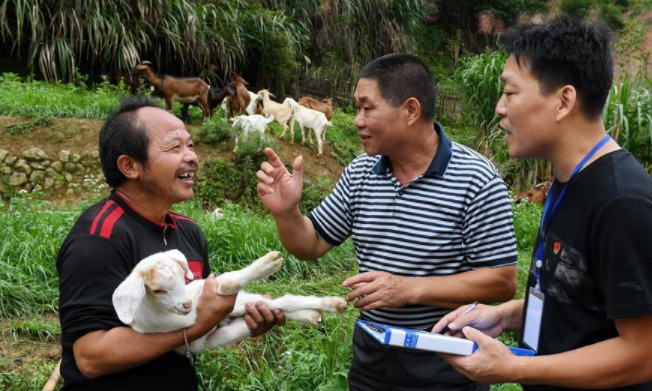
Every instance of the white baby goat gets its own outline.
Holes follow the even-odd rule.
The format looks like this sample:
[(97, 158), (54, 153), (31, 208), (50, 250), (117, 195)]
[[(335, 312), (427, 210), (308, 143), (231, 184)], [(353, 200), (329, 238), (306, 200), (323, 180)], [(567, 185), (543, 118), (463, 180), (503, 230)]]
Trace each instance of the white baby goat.
[(264, 136), (267, 126), (274, 120), (274, 116), (272, 115), (268, 118), (261, 115), (241, 115), (230, 119), (233, 121), (232, 127), (235, 131), (235, 146), (233, 152), (236, 152), (238, 148), (239, 138), (238, 136), (241, 130), (243, 133), (243, 139), (247, 139), (249, 132), (252, 130), (259, 132), (260, 136), (260, 148), (262, 148), (264, 140)]
[[(177, 249), (151, 255), (139, 262), (132, 272), (116, 289), (113, 295), (113, 304), (120, 320), (140, 333), (165, 332), (183, 329), (194, 324), (196, 317), (196, 306), (204, 285), (204, 280), (196, 280), (186, 284), (185, 279), (192, 279), (185, 256)], [(267, 277), (280, 269), (283, 260), (278, 252), (273, 251), (260, 258), (244, 269), (221, 274), (216, 278), (219, 282), (216, 294), (225, 295), (238, 294), (233, 312), (226, 317), (217, 328), (190, 344), (191, 349), (196, 353), (206, 349), (228, 345), (251, 336), (250, 330), (244, 321), (245, 305), (250, 302), (263, 301), (271, 309), (279, 309), (284, 312), (286, 318), (314, 325), (321, 325), (322, 317), (320, 311), (342, 313), (346, 308), (346, 301), (337, 297), (298, 296), (287, 294), (277, 299), (268, 299), (261, 295), (248, 293), (241, 291), (246, 284)], [(182, 355), (186, 350), (185, 346), (180, 346), (175, 350)]]

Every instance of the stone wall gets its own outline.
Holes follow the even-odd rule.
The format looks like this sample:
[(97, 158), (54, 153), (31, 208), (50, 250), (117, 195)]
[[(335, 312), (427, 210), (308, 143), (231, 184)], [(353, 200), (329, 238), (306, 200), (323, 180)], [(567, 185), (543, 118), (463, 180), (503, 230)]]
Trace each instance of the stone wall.
[(64, 189), (67, 196), (81, 194), (88, 191), (96, 191), (106, 187), (100, 164), (98, 151), (86, 152), (79, 154), (64, 150), (60, 151), (57, 157), (50, 157), (42, 150), (38, 148), (30, 148), (15, 156), (11, 154), (6, 150), (0, 148), (0, 194), (5, 195), (18, 192), (34, 192), (39, 191), (46, 193), (56, 190)]

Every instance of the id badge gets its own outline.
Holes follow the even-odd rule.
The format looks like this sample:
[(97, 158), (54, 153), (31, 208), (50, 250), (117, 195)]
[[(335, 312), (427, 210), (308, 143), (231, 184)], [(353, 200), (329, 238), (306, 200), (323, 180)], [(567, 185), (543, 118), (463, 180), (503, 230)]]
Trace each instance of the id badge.
[(528, 302), (526, 311), (526, 315), (524, 327), (523, 342), (537, 353), (538, 349), (544, 302), (545, 297), (542, 292), (538, 292), (534, 287), (530, 287), (528, 295)]

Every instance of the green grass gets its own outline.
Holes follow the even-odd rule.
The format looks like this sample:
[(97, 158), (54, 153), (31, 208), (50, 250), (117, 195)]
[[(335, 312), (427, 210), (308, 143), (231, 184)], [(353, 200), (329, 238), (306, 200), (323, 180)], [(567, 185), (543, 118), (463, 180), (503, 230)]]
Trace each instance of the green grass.
[[(344, 315), (326, 314), (323, 330), (290, 322), (263, 337), (200, 355), (198, 367), (202, 390), (346, 390), (346, 375), (351, 359), (351, 339), (356, 310), (350, 308)], [(59, 325), (48, 320), (57, 310), (58, 288), (55, 260), (59, 248), (78, 215), (95, 200), (83, 200), (78, 207), (60, 209), (24, 195), (17, 195), (6, 205), (0, 205), (0, 319), (10, 319), (10, 330), (2, 332), (46, 341), (59, 337)], [(284, 250), (277, 236), (274, 222), (267, 212), (231, 204), (221, 205), (225, 211), (225, 218), (217, 219), (203, 209), (200, 200), (181, 204), (176, 209), (196, 220), (202, 228), (209, 244), (211, 266), (214, 271), (225, 271), (240, 268), (269, 251), (280, 250), (286, 262), (280, 271), (266, 280), (252, 284), (249, 290), (279, 296), (286, 293), (345, 296), (346, 290), (340, 286), (343, 280), (357, 272), (354, 248), (350, 240), (315, 262), (299, 261)], [(67, 84), (47, 84), (33, 81), (21, 82), (14, 75), (4, 74), (0, 79), (0, 86), (10, 99), (0, 96), (0, 115), (19, 115), (39, 117), (12, 129), (16, 132), (25, 132), (43, 118), (56, 117), (103, 118), (116, 102), (121, 93), (119, 88), (106, 85), (90, 88)], [(518, 297), (522, 297), (531, 249), (541, 212), (541, 206), (523, 203), (514, 206), (515, 228), (519, 251), (519, 288)], [(361, 152), (352, 113), (336, 110), (326, 138), (342, 164), (346, 164)], [(7, 390), (40, 389), (55, 364), (36, 365), (17, 371), (7, 371), (9, 361), (0, 358), (0, 384)], [(218, 143), (228, 139), (226, 120), (217, 118), (205, 123), (200, 133)], [(446, 128), (452, 139), (468, 145), (473, 139), (473, 128), (463, 121)], [(304, 188), (312, 203), (325, 195), (326, 183)], [(493, 390), (519, 390), (518, 385), (503, 384), (494, 386)], [(255, 153), (255, 144), (252, 139), (252, 148), (244, 147), (239, 159)], [(506, 334), (502, 339), (505, 343), (514, 344), (518, 338), (516, 334)], [(278, 135), (282, 129), (277, 127), (272, 131)], [(295, 142), (301, 141), (297, 131)]]
[[(343, 315), (325, 314), (324, 327), (320, 329), (293, 322), (275, 329), (265, 336), (199, 355), (198, 370), (202, 390), (346, 390), (346, 376), (352, 355), (351, 346), (352, 328), (358, 312), (351, 307)], [(47, 341), (60, 336), (59, 324), (40, 315), (52, 316), (56, 310), (58, 291), (54, 261), (59, 247), (80, 212), (94, 200), (87, 200), (75, 209), (56, 209), (45, 203), (28, 198), (17, 198), (0, 210), (0, 222), (2, 242), (0, 250), (0, 319), (10, 319), (9, 333)], [(224, 219), (216, 219), (201, 208), (199, 200), (178, 205), (177, 210), (195, 219), (204, 231), (209, 245), (211, 266), (214, 271), (232, 270), (244, 266), (270, 250), (281, 250), (285, 259), (283, 268), (268, 279), (250, 285), (249, 291), (270, 294), (275, 297), (286, 293), (345, 296), (346, 291), (341, 285), (342, 281), (357, 272), (354, 249), (350, 241), (328, 253), (317, 262), (301, 262), (284, 251), (277, 236), (273, 220), (266, 214), (257, 214), (236, 205), (226, 206)], [(514, 207), (515, 225), (520, 253), (518, 297), (522, 298), (533, 238), (541, 211), (540, 205), (524, 203)], [(14, 372), (8, 370), (9, 361), (0, 360), (0, 384), (8, 390), (40, 389), (53, 367), (52, 363), (27, 368)], [(500, 337), (506, 343), (514, 345), (519, 337), (513, 333)], [(518, 385), (494, 385), (493, 390), (520, 390)]]
[(14, 74), (6, 73), (0, 75), (0, 88), (3, 92), (0, 96), (0, 115), (10, 116), (97, 119), (105, 118), (110, 110), (116, 108), (119, 97), (128, 95), (123, 85), (114, 86), (105, 81), (97, 86), (89, 88), (82, 84), (68, 83), (49, 83), (33, 80), (22, 80)]

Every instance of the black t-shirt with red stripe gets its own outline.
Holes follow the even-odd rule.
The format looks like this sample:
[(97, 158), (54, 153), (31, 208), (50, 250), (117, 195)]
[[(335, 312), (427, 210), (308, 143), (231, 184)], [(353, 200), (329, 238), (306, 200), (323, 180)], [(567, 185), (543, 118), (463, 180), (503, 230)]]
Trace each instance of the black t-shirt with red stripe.
[(196, 278), (206, 278), (210, 271), (206, 240), (199, 226), (191, 219), (171, 211), (166, 215), (166, 224), (161, 224), (148, 219), (130, 206), (127, 201), (114, 192), (110, 196), (83, 212), (61, 247), (56, 264), (60, 280), (60, 294), (59, 309), (62, 333), (62, 354), (61, 372), (64, 379), (63, 390), (121, 390), (196, 390), (198, 386), (196, 372), (185, 357), (173, 351), (143, 365), (115, 374), (89, 379), (81, 374), (75, 362), (72, 346), (77, 339), (89, 332), (125, 326), (118, 318), (112, 303), (112, 295), (116, 287), (125, 279), (140, 260), (152, 254), (177, 248), (185, 255)]

